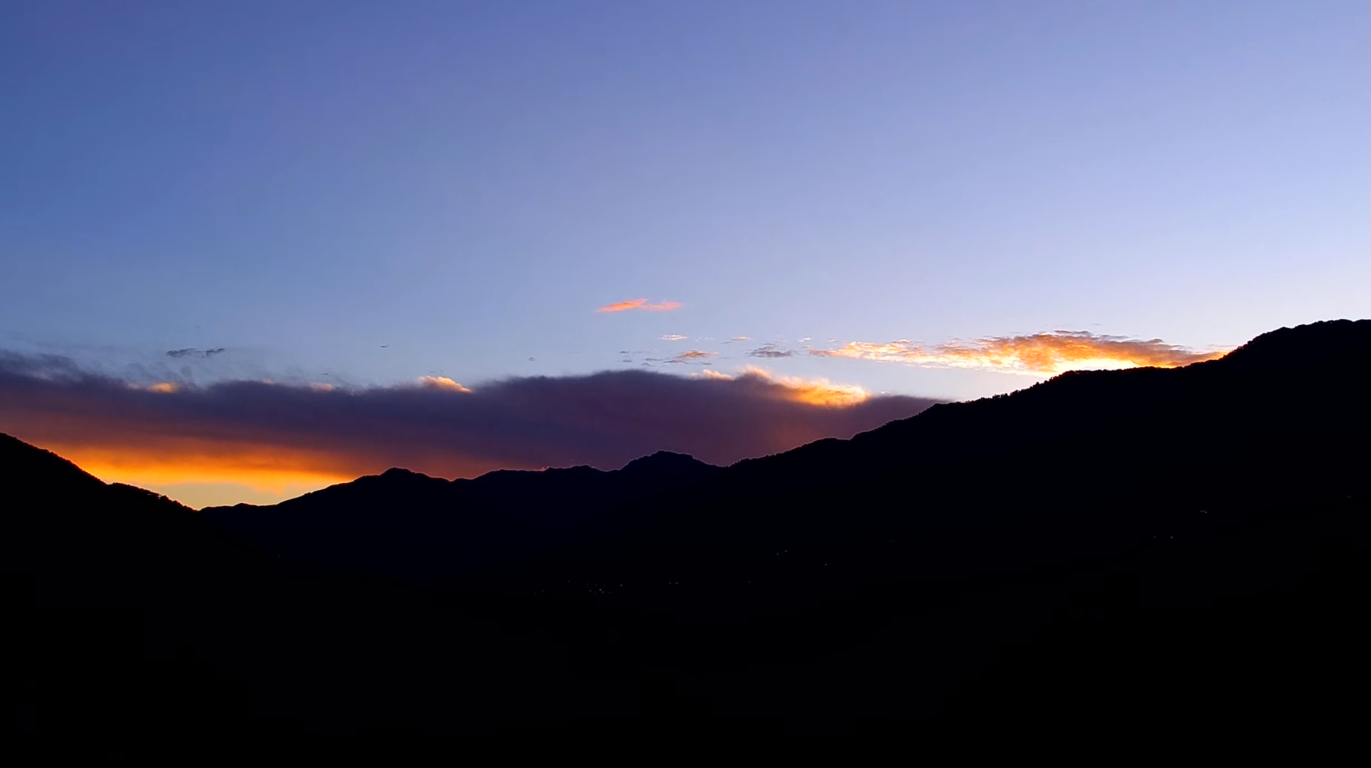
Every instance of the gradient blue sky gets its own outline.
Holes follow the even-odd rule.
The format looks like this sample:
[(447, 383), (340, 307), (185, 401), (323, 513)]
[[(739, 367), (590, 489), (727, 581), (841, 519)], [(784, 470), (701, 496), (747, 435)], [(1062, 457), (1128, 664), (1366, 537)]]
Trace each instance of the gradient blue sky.
[[(1064, 329), (1162, 340), (1199, 349), (1230, 346), (1278, 326), (1371, 314), (1371, 9), (1365, 0), (1070, 2), (589, 2), (8, 2), (0, 3), (0, 348), (64, 353), (101, 366), (165, 366), (167, 349), (226, 348), (211, 360), (175, 361), (199, 377), (272, 377), (382, 384), (438, 373), (465, 383), (512, 375), (567, 374), (640, 366), (643, 358), (708, 348), (721, 371), (752, 361), (734, 335), (801, 346), (914, 339), (931, 343)], [(809, 356), (764, 361), (769, 369), (915, 395), (970, 397), (1024, 386), (1023, 377)], [(640, 297), (685, 303), (675, 312), (594, 313), (596, 306)]]

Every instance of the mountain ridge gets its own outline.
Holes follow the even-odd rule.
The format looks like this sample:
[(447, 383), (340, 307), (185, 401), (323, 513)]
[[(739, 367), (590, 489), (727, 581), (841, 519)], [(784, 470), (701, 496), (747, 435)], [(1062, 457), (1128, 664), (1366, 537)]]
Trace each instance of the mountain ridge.
[[(667, 455), (633, 470), (502, 473), (487, 484), (501, 493), (483, 500), (477, 480), (452, 482), (403, 472), (311, 498), (285, 551), (258, 542), (217, 518), (90, 478), (69, 462), (11, 439), (1, 441), (0, 486), (22, 495), (5, 507), (4, 575), (22, 648), (6, 657), (34, 672), (7, 696), (42, 701), (53, 745), (69, 723), (100, 728), (101, 739), (223, 744), (238, 739), (249, 752), (283, 733), (346, 753), (367, 733), (381, 744), (595, 744), (606, 734), (649, 750), (686, 739), (736, 739), (799, 751), (826, 734), (837, 744), (965, 748), (992, 739), (1018, 750), (1032, 739), (1106, 738), (1111, 748), (1168, 733), (1231, 750), (1279, 737), (1353, 743), (1360, 733), (1351, 702), (1371, 681), (1364, 651), (1371, 635), (1355, 610), (1371, 592), (1371, 406), (1363, 393), (1371, 365), (1371, 321), (1291, 328), (1243, 355), (1180, 368), (1068, 373), (1006, 396), (941, 406), (844, 441), (828, 440), (722, 469)], [(268, 532), (288, 519), (266, 508), (252, 522)], [(150, 692), (144, 707), (121, 706), (129, 691)], [(402, 485), (437, 494), (407, 499), (391, 493)]]
[[(566, 545), (579, 539), (578, 529), (608, 508), (625, 507), (644, 494), (687, 486), (721, 470), (687, 455), (661, 451), (606, 472), (586, 465), (540, 470), (496, 470), (471, 479), (446, 480), (398, 468), (320, 490), (273, 505), (204, 508), (199, 514), (248, 542), (292, 562), (306, 562), (315, 566), (393, 574), (402, 573), (417, 579), (451, 578), (520, 554)], [(650, 510), (639, 509), (637, 517), (650, 514)]]
[[(1315, 352), (1323, 359), (1337, 359), (1350, 346), (1355, 349), (1359, 344), (1365, 354), (1371, 321), (1339, 319), (1322, 321), (1293, 327), (1284, 327), (1263, 333), (1216, 359), (1191, 364), (1181, 368), (1194, 369), (1237, 359), (1243, 365), (1274, 369), (1289, 368), (1288, 361), (1302, 353)], [(1055, 381), (1114, 376), (1126, 372), (1179, 370), (1143, 366), (1135, 369), (1110, 370), (1070, 370), (1014, 392), (966, 401), (934, 404), (918, 414), (891, 422), (848, 439), (826, 438), (781, 453), (741, 460), (730, 466), (750, 465), (797, 451), (818, 450), (850, 442), (869, 440), (898, 424), (927, 423), (957, 406), (996, 401), (1020, 395)], [(467, 483), (493, 482), (495, 478), (524, 477), (550, 472), (555, 474), (572, 471), (621, 472), (655, 461), (659, 457), (683, 457), (703, 466), (712, 466), (684, 454), (663, 450), (630, 461), (617, 470), (603, 470), (585, 465), (545, 468), (541, 470), (515, 469), (496, 469), (473, 478), (458, 478), (444, 482)], [(328, 487), (335, 488), (370, 478), (400, 477), (410, 475), (437, 480), (441, 479), (399, 467), (392, 467), (377, 475), (369, 475)], [(320, 490), (268, 505), (243, 504), (211, 506), (204, 509), (217, 511), (243, 507), (266, 508), (278, 506), (328, 489)]]
[[(285, 556), (330, 560), (337, 566), (385, 571), (395, 566), (329, 554), (329, 546), (361, 554), (363, 539), (378, 537), (425, 539), (424, 554), (392, 555), (409, 572), (430, 578), (487, 568), (502, 560), (526, 561), (594, 542), (614, 541), (677, 516), (687, 529), (713, 514), (718, 530), (738, 525), (724, 520), (733, 512), (696, 508), (691, 497), (748, 497), (761, 509), (795, 493), (795, 483), (804, 482), (810, 494), (851, 493), (852, 484), (883, 483), (882, 475), (954, 471), (962, 482), (975, 482), (970, 466), (976, 462), (1018, 462), (1017, 474), (1054, 451), (1073, 456), (1081, 439), (1095, 442), (1099, 449), (1070, 459), (1097, 472), (1108, 472), (1107, 462), (1149, 464), (1149, 454), (1166, 453), (1172, 463), (1216, 473), (1238, 461), (1197, 454), (1201, 441), (1217, 453), (1250, 454), (1257, 441), (1277, 439), (1271, 429), (1301, 429), (1334, 422), (1316, 410), (1331, 390), (1352, 399), (1365, 365), (1344, 365), (1343, 359), (1371, 360), (1371, 321), (1332, 321), (1265, 333), (1223, 358), (1182, 367), (1068, 372), (1006, 395), (941, 405), (844, 440), (828, 438), (782, 453), (717, 467), (663, 451), (608, 472), (585, 467), (495, 471), (470, 480), (446, 481), (395, 469), (256, 510), (251, 519), (239, 508), (210, 508), (201, 512), (220, 525)], [(1158, 430), (1195, 431), (1206, 436), (1185, 446), (1171, 446)], [(1351, 439), (1350, 433), (1328, 440), (1326, 426), (1318, 426), (1324, 445)], [(1326, 370), (1312, 392), (1308, 386), (1307, 372)], [(1368, 419), (1364, 403), (1341, 416)], [(1271, 410), (1277, 396), (1300, 407)], [(295, 514), (299, 527), (287, 527), (278, 515)], [(329, 545), (314, 534), (333, 526)], [(1302, 358), (1292, 352), (1300, 349), (1318, 352)], [(785, 502), (805, 507), (809, 502), (798, 498)]]

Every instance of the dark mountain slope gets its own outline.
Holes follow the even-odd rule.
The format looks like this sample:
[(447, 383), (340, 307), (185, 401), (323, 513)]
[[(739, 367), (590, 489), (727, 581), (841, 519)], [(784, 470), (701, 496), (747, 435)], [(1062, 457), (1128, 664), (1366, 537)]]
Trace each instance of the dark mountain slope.
[[(449, 483), (396, 469), (269, 507), (210, 508), (204, 516), (285, 559), (420, 578), (455, 577), (503, 562), (506, 572), (538, 567), (553, 553), (595, 558), (614, 548), (648, 553), (645, 536), (697, 554), (719, 548), (774, 550), (776, 544), (810, 539), (831, 544), (854, 535), (877, 535), (1007, 517), (1018, 521), (1102, 500), (1156, 508), (1212, 503), (1239, 494), (1270, 501), (1276, 493), (1304, 500), (1321, 489), (1331, 498), (1348, 492), (1364, 453), (1371, 406), (1360, 393), (1367, 376), (1368, 322), (1335, 321), (1265, 334), (1219, 361), (1173, 370), (1150, 369), (1070, 373), (1006, 396), (941, 406), (846, 441), (828, 440), (720, 470), (671, 454), (658, 454), (608, 474), (584, 467), (533, 472), (506, 471)], [(506, 562), (521, 555), (536, 561), (532, 566)]]
[[(683, 494), (661, 494), (652, 502), (660, 508), (658, 519), (629, 533), (614, 514), (601, 518), (594, 545), (567, 554), (570, 563), (622, 559), (660, 570), (675, 559), (739, 562), (789, 549), (828, 553), (839, 547), (870, 548), (895, 538), (897, 549), (874, 559), (864, 556), (858, 566), (886, 580), (885, 566), (934, 572), (1004, 568), (1027, 558), (1050, 558), (1068, 551), (1099, 556), (1119, 551), (1204, 508), (1259, 509), (1281, 504), (1327, 503), (1366, 492), (1365, 465), (1371, 457), (1371, 406), (1362, 394), (1371, 369), (1371, 322), (1342, 321), (1280, 331), (1260, 337), (1225, 359), (1184, 368), (1070, 373), (1011, 395), (937, 407), (846, 441), (821, 441), (784, 454), (740, 463)], [(975, 553), (952, 553), (945, 536), (973, 536)], [(944, 537), (917, 553), (906, 548), (931, 536)], [(550, 567), (544, 557), (512, 571)]]
[[(498, 473), (460, 484), (393, 471), (264, 510), (214, 510), (214, 520), (250, 512), (264, 531), (296, 504), (302, 544), (337, 553), (328, 529), (337, 524), (370, 567), (408, 578), (398, 559), (464, 556), (494, 530), (562, 530), (520, 556), (518, 547), (436, 590), (324, 574), (308, 568), (226, 580), (230, 588), (188, 587), (231, 621), (209, 626), (176, 600), (162, 601), (158, 619), (203, 640), (218, 679), (239, 680), (252, 694), (196, 723), (203, 735), (299, 732), (302, 743), (351, 751), (359, 734), (378, 734), (383, 746), (423, 743), (452, 753), (485, 739), (526, 748), (635, 743), (657, 752), (683, 744), (745, 737), (774, 749), (800, 748), (829, 737), (848, 750), (868, 743), (925, 755), (938, 747), (1023, 749), (1032, 740), (1079, 744), (1106, 735), (1110, 750), (1182, 736), (1232, 751), (1251, 743), (1266, 753), (1279, 738), (1348, 746), (1358, 737), (1356, 698), (1371, 680), (1363, 651), (1371, 637), (1359, 616), (1371, 574), (1367, 382), (1371, 322), (1318, 324), (1266, 334), (1222, 360), (1181, 369), (1068, 374), (1009, 396), (945, 406), (846, 441), (827, 441), (717, 471), (673, 457), (635, 481), (636, 464), (617, 472)], [(130, 508), (66, 464), (38, 487), (91, 510), (79, 519), (121, 528)], [(414, 521), (416, 503), (463, 522), (437, 547), (419, 541), (383, 517)], [(61, 543), (60, 517), (25, 532)], [(106, 558), (109, 571), (127, 572), (137, 560)], [(206, 571), (239, 573), (237, 555)], [(11, 473), (5, 487), (33, 487), (22, 473)], [(106, 577), (83, 569), (74, 586)]]
[(1066, 457), (1042, 452), (1042, 446), (1062, 441), (1073, 459), (1097, 459), (1099, 454), (1081, 439), (1108, 439), (1111, 449), (1142, 455), (1158, 451), (1185, 461), (1225, 460), (1211, 449), (1224, 446), (1252, 452), (1247, 442), (1254, 435), (1277, 435), (1287, 430), (1342, 437), (1368, 417), (1371, 407), (1363, 395), (1366, 374), (1371, 371), (1371, 321), (1335, 321), (1266, 333), (1220, 360), (1169, 370), (1147, 368), (1122, 371), (1072, 372), (1012, 394), (970, 402), (934, 406), (923, 414), (856, 436), (844, 450), (842, 441), (829, 441), (782, 455), (740, 464), (763, 477), (770, 470), (787, 477), (811, 457), (829, 471), (881, 472), (888, 467), (910, 464), (942, 466), (1015, 455), (1024, 451), (1055, 460)]
[[(512, 682), (527, 691), (535, 680), (506, 671), (511, 654), (534, 652), (524, 634), (536, 621), (510, 622), (505, 611), (477, 595), (449, 592), (434, 595), (379, 579), (344, 578), (275, 566), (275, 557), (250, 548), (190, 509), (140, 489), (103, 483), (50, 453), (0, 434), (0, 516), (6, 527), (0, 543), (0, 597), (4, 597), (0, 702), (11, 716), (0, 729), (14, 753), (139, 762), (155, 759), (240, 760), (263, 754), (352, 757), (369, 744), (387, 758), (408, 753), (413, 736), (434, 732), (434, 723), (456, 717), (468, 733), (490, 731), (490, 712), (509, 716), (511, 702), (498, 706), (501, 686)], [(551, 674), (539, 678), (554, 701)], [(496, 637), (488, 628), (506, 624), (512, 629)]]
[(267, 590), (271, 569), (264, 559), (182, 505), (135, 487), (103, 484), (64, 459), (0, 434), (0, 509), (5, 533), (0, 538), (0, 582), (5, 600), (5, 711), (20, 714), (19, 729), (50, 742), (47, 749), (57, 752), (94, 748), (103, 753), (142, 735), (150, 722), (191, 735), (211, 714), (239, 703), (242, 695), (228, 668), (216, 662), (225, 644), (237, 644), (245, 656), (252, 652), (254, 604)]
[[(823, 441), (785, 454), (741, 463), (683, 498), (663, 493), (659, 519), (625, 534), (608, 527), (586, 547), (507, 568), (510, 588), (600, 600), (695, 627), (699, 649), (718, 644), (661, 674), (695, 690), (731, 689), (726, 706), (737, 718), (784, 711), (783, 721), (850, 727), (918, 721), (990, 659), (1032, 648), (994, 668), (1018, 685), (1039, 685), (1040, 698), (994, 716), (1045, 726), (1033, 709), (1096, 723), (1106, 700), (1120, 727), (1201, 722), (1205, 706), (1212, 726), (1256, 722), (1310, 725), (1340, 712), (1330, 699), (1296, 713), (1288, 702), (1319, 696), (1325, 680), (1305, 677), (1291, 664), (1321, 647), (1336, 648), (1323, 671), (1365, 683), (1367, 670), (1350, 638), (1371, 639), (1348, 624), (1347, 606), (1366, 600), (1371, 416), (1364, 394), (1371, 354), (1371, 322), (1319, 324), (1267, 334), (1223, 360), (1172, 370), (1072, 373), (1008, 396), (941, 407), (847, 441)], [(1189, 636), (1228, 650), (1193, 654), (1178, 638)], [(957, 721), (989, 717), (986, 695)], [(1209, 701), (1172, 696), (1202, 683)], [(1095, 647), (1081, 648), (1077, 634), (1099, 637)], [(750, 643), (732, 643), (741, 626)]]

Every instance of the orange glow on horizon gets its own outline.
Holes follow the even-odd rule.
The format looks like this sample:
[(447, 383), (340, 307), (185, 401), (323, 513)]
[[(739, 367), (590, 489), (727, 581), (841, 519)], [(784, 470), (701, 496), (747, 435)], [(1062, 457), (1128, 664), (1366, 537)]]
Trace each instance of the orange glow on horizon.
[[(174, 492), (161, 491), (168, 486), (235, 486), (252, 491), (252, 495), (277, 500), (384, 471), (395, 464), (436, 477), (473, 477), (500, 467), (491, 462), (438, 455), (406, 459), (376, 455), (352, 446), (330, 450), (170, 436), (140, 437), (136, 445), (111, 445), (42, 440), (43, 447), (65, 458), (104, 482), (121, 483), (165, 492), (184, 503), (191, 503)], [(219, 498), (207, 503), (233, 503)]]
[(218, 444), (207, 441), (184, 439), (160, 439), (150, 449), (84, 444), (47, 443), (47, 447), (104, 481), (137, 485), (141, 483), (160, 485), (183, 483), (235, 483), (266, 491), (302, 484), (326, 484), (353, 479), (358, 474), (340, 466), (336, 458), (309, 451), (297, 451), (269, 446), (251, 446), (234, 443)]
[(347, 482), (357, 477), (343, 472), (312, 469), (308, 463), (298, 463), (265, 454), (240, 453), (226, 456), (149, 455), (94, 446), (52, 445), (52, 450), (75, 463), (85, 471), (106, 483), (121, 483), (155, 491), (193, 508), (216, 505), (229, 505), (248, 500), (257, 503), (273, 503), (339, 483)]

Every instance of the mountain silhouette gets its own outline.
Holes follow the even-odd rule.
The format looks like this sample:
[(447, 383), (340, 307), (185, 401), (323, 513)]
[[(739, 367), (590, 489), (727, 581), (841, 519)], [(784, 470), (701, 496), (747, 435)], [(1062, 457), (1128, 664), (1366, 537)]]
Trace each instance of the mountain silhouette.
[(684, 455), (662, 451), (633, 461), (621, 469), (605, 472), (586, 466), (538, 471), (500, 470), (472, 479), (447, 481), (397, 468), (269, 506), (210, 507), (201, 514), (239, 536), (293, 564), (430, 580), (456, 576), (516, 555), (525, 556), (576, 541), (586, 524), (612, 510), (632, 509), (632, 522), (650, 520), (655, 510), (646, 502), (656, 494), (670, 493), (714, 476), (722, 470)]
[[(0, 479), (7, 491), (5, 566), (26, 655), (37, 669), (60, 670), (79, 644), (126, 649), (92, 656), (64, 686), (100, 706), (53, 705), (30, 718), (35, 733), (93, 721), (122, 744), (157, 743), (141, 712), (111, 704), (143, 673), (180, 705), (155, 708), (203, 743), (263, 744), (272, 739), (353, 755), (361, 746), (511, 744), (530, 750), (632, 744), (661, 753), (681, 744), (746, 739), (778, 750), (828, 744), (979, 751), (1105, 739), (1113, 748), (1170, 738), (1198, 740), (1230, 750), (1287, 739), (1352, 744), (1368, 675), (1360, 610), (1368, 587), (1371, 321), (1331, 321), (1266, 333), (1220, 359), (1176, 369), (1070, 372), (1009, 395), (941, 406), (847, 440), (827, 440), (719, 469), (676, 454), (656, 454), (610, 472), (581, 467), (446, 481), (396, 469), (267, 507), (241, 505), (194, 512), (139, 490), (103, 484), (61, 459), (8, 438), (0, 443)], [(101, 621), (122, 610), (159, 630)], [(183, 638), (161, 646), (127, 637)]]
[(4, 535), (0, 537), (0, 582), (5, 600), (5, 711), (19, 714), (15, 730), (37, 739), (51, 755), (76, 747), (101, 754), (135, 754), (132, 741), (153, 738), (151, 724), (187, 735), (202, 733), (198, 720), (239, 701), (225, 669), (214, 661), (225, 644), (243, 637), (236, 620), (245, 605), (259, 598), (270, 565), (263, 557), (184, 506), (156, 494), (126, 485), (103, 483), (62, 458), (0, 434), (0, 466)]

